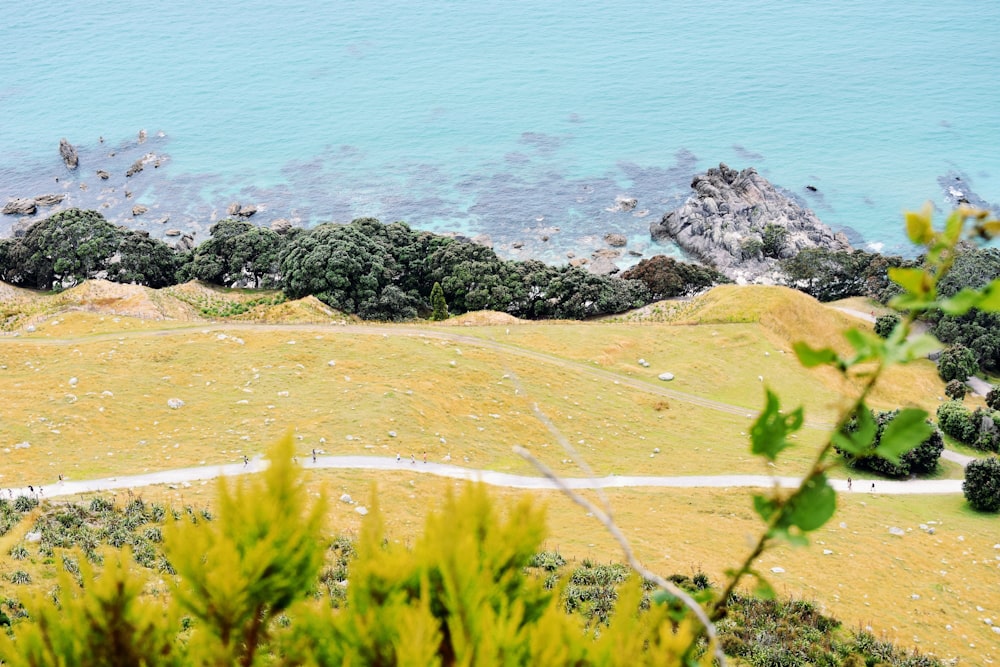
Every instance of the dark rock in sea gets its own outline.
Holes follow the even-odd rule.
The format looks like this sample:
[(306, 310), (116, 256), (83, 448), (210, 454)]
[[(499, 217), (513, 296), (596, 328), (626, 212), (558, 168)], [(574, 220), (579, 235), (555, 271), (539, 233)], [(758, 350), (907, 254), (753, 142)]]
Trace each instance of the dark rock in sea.
[(227, 211), (227, 216), (238, 216), (242, 208), (241, 203), (233, 202), (228, 206)]
[(258, 208), (256, 205), (242, 206), (237, 213), (240, 217), (247, 218), (251, 217), (258, 212)]
[(470, 242), (489, 248), (493, 249), (493, 240), (489, 235), (485, 234), (479, 234), (472, 238)]
[(36, 210), (35, 200), (30, 198), (16, 198), (7, 202), (2, 211), (4, 215), (27, 215), (34, 214)]
[(512, 248), (516, 249), (520, 249), (524, 247), (524, 243), (521, 241), (514, 241), (511, 245)]
[(818, 189), (815, 186), (811, 185), (807, 185), (805, 189), (811, 192), (817, 192)]
[(175, 236), (179, 236), (182, 234), (181, 230), (175, 229), (170, 229), (164, 232), (166, 236), (175, 237)]
[(38, 196), (34, 198), (34, 203), (38, 206), (53, 206), (62, 202), (67, 195), (61, 193), (59, 194), (47, 194)]
[(134, 162), (126, 172), (126, 177), (130, 177), (142, 171), (148, 163), (156, 159), (155, 155), (151, 153), (148, 153)]
[(132, 215), (133, 217), (141, 215), (148, 211), (148, 207), (141, 205), (136, 205), (132, 207)]
[(77, 169), (79, 162), (79, 157), (76, 148), (69, 143), (65, 138), (60, 139), (59, 149), (60, 155), (68, 169)]
[[(852, 247), (843, 233), (835, 233), (810, 210), (803, 208), (778, 190), (751, 167), (738, 172), (721, 163), (719, 167), (695, 176), (691, 185), (695, 192), (679, 209), (665, 214), (661, 220), (650, 226), (651, 237), (657, 241), (668, 239), (675, 241), (685, 253), (715, 268), (737, 282), (769, 282), (779, 277), (776, 273), (778, 260), (793, 256), (804, 248), (819, 247), (835, 250), (848, 250)], [(778, 247), (768, 247), (765, 243), (765, 228), (780, 229)]]
[(99, 178), (103, 180), (108, 180), (110, 177), (110, 173), (104, 170), (97, 170), (96, 173)]
[(570, 258), (569, 265), (573, 267), (581, 267), (587, 265), (589, 262), (587, 258), (575, 257), (577, 258)]
[(621, 256), (621, 251), (613, 249), (606, 248), (602, 248), (597, 250), (592, 253), (592, 258), (596, 259), (599, 258), (616, 259)]
[(620, 234), (613, 233), (609, 233), (604, 236), (604, 241), (609, 245), (613, 247), (624, 247), (627, 243), (627, 239), (624, 235)]

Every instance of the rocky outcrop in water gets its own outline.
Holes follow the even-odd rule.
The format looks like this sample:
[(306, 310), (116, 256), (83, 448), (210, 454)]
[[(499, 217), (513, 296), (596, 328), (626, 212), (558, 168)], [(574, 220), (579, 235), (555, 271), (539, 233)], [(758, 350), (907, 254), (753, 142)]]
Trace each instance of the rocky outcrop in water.
[(57, 194), (47, 194), (38, 196), (33, 199), (36, 206), (42, 206), (46, 207), (53, 206), (60, 203), (65, 199), (66, 195), (62, 193)]
[(776, 188), (752, 168), (737, 171), (721, 163), (718, 169), (713, 168), (694, 177), (691, 185), (695, 193), (678, 209), (665, 214), (661, 220), (651, 225), (650, 232), (655, 241), (670, 239), (676, 242), (685, 253), (715, 268), (737, 282), (768, 281), (768, 275), (773, 274), (780, 259), (792, 257), (804, 248), (819, 247), (835, 250), (851, 250), (845, 234), (832, 232), (811, 210), (803, 208)]
[(72, 170), (77, 168), (79, 163), (79, 158), (76, 148), (69, 143), (65, 138), (60, 139), (59, 149), (60, 155), (68, 169)]
[(35, 213), (36, 209), (36, 205), (34, 199), (28, 198), (15, 198), (6, 203), (2, 211), (3, 215), (30, 215)]

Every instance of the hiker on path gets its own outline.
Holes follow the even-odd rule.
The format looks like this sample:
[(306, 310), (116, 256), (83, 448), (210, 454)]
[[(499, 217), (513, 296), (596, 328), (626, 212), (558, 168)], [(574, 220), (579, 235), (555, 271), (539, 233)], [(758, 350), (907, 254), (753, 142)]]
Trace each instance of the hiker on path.
[(399, 463), (401, 459), (401, 457), (400, 453), (397, 453), (396, 460), (397, 463)]
[(414, 454), (411, 453), (411, 464), (414, 464), (415, 462), (415, 458)]
[(249, 462), (249, 458), (245, 455), (243, 456), (244, 460), (244, 466), (247, 467)]
[(852, 489), (852, 479), (853, 478), (849, 477), (847, 479), (847, 486), (849, 491), (853, 490)]
[(424, 451), (423, 456), (423, 461), (426, 465), (427, 461), (427, 453), (428, 452)]
[(317, 460), (317, 453), (316, 448), (312, 449), (312, 460), (313, 464), (316, 464)]
[(874, 493), (875, 491), (875, 483), (873, 482), (871, 486), (871, 492)]

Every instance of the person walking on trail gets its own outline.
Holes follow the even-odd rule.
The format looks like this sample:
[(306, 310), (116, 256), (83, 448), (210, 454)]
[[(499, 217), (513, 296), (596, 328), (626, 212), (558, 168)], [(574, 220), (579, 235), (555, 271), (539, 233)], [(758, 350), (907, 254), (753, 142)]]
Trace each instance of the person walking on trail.
[(313, 464), (316, 464), (317, 460), (317, 453), (316, 448), (312, 449), (312, 460)]
[(415, 462), (415, 458), (414, 454), (411, 453), (411, 464), (414, 464)]
[(849, 477), (847, 479), (847, 486), (849, 491), (853, 490), (852, 489), (852, 479), (853, 478)]
[(875, 483), (873, 482), (871, 486), (871, 492), (874, 493), (875, 491)]
[(401, 457), (400, 453), (397, 453), (396, 460), (397, 463), (399, 463), (401, 459)]
[(427, 453), (428, 452), (424, 451), (423, 456), (423, 461), (426, 465), (427, 461)]
[(249, 458), (245, 455), (243, 456), (244, 462), (244, 466), (247, 467), (249, 462)]

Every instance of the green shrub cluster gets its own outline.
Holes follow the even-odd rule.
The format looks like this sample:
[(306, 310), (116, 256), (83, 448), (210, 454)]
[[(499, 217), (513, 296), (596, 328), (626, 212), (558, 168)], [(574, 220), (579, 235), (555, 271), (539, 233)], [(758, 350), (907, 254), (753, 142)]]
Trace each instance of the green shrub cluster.
[(940, 429), (949, 436), (967, 445), (983, 451), (994, 452), (1000, 451), (1000, 412), (989, 409), (979, 408), (973, 411), (965, 407), (960, 401), (952, 400), (941, 404), (937, 411), (937, 418)]
[(622, 277), (631, 280), (638, 280), (645, 284), (649, 291), (653, 300), (659, 300), (690, 295), (718, 284), (723, 284), (732, 282), (729, 278), (713, 269), (695, 264), (681, 262), (663, 255), (658, 255), (651, 258), (641, 260), (637, 265), (623, 272)]
[[(944, 449), (943, 439), (940, 432), (936, 428), (932, 430), (930, 436), (918, 445), (900, 456), (897, 463), (882, 455), (879, 449), (883, 435), (901, 411), (898, 410), (869, 412), (868, 418), (875, 426), (874, 439), (866, 451), (860, 454), (849, 453), (837, 447), (837, 451), (843, 456), (848, 466), (858, 469), (868, 470), (884, 476), (899, 478), (906, 477), (912, 474), (923, 475), (930, 474), (936, 471), (940, 457)], [(860, 420), (856, 417), (847, 424), (845, 431), (855, 434), (859, 429)]]
[(974, 509), (984, 512), (1000, 512), (1000, 459), (994, 456), (970, 462), (967, 466), (965, 478), (963, 485), (963, 492), (966, 499)]

